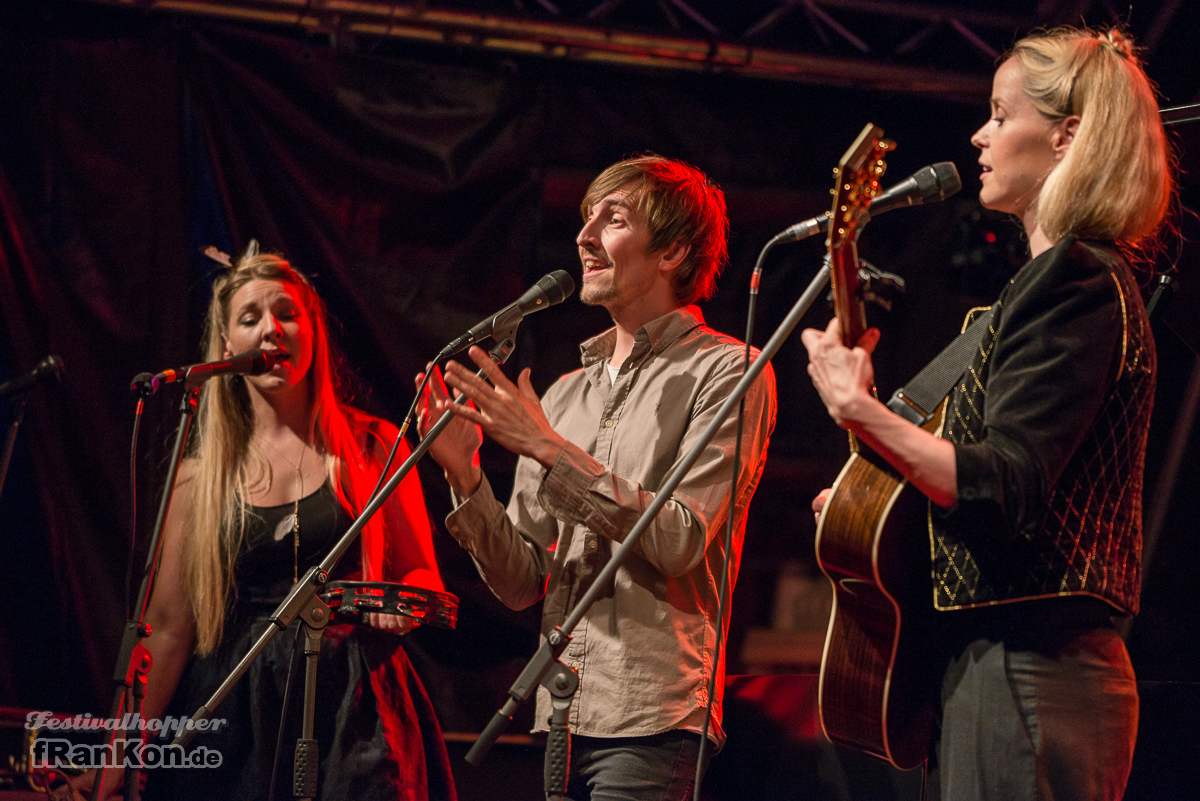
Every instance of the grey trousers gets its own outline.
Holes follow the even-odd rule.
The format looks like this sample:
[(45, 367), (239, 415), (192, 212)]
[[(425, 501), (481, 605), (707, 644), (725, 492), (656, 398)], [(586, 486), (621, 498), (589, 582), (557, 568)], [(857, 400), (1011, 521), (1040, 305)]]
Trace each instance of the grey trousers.
[(1027, 610), (1006, 610), (983, 627), (984, 636), (960, 638), (966, 644), (949, 658), (942, 682), (940, 735), (932, 753), (925, 796), (928, 801), (1120, 801), (1129, 775), (1137, 729), (1138, 701), (1135, 677), (1125, 646), (1111, 624), (1099, 625), (1087, 615), (1058, 617), (1037, 614), (1048, 606), (1042, 603)]
[(688, 801), (692, 798), (699, 752), (700, 735), (690, 732), (675, 730), (652, 736), (615, 738), (573, 737), (572, 744), (570, 784), (568, 796), (571, 801)]

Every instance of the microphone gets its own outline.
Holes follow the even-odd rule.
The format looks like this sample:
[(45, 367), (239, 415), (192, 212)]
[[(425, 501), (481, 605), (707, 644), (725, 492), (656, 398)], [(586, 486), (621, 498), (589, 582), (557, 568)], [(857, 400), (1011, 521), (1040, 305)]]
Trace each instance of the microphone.
[[(882, 193), (873, 200), (860, 226), (865, 224), (872, 217), (900, 207), (921, 205), (927, 203), (941, 201), (961, 190), (961, 180), (955, 165), (951, 162), (939, 162), (920, 169), (909, 177)], [(830, 219), (828, 212), (788, 227), (772, 239), (771, 245), (802, 240), (818, 233), (828, 232)]]
[(260, 375), (268, 372), (287, 359), (288, 354), (283, 351), (264, 351), (260, 349), (253, 349), (223, 360), (201, 363), (164, 371), (157, 374), (143, 373), (136, 375), (131, 384), (131, 391), (139, 395), (146, 396), (153, 395), (161, 385), (183, 381), (186, 389), (194, 389), (210, 378), (222, 375)]
[(557, 270), (546, 275), (514, 302), (496, 314), (486, 318), (444, 347), (439, 354), (438, 359), (455, 354), (491, 335), (497, 330), (504, 331), (509, 327), (517, 325), (526, 315), (560, 303), (572, 294), (576, 286), (570, 275), (565, 270)]
[(49, 379), (60, 380), (65, 371), (65, 365), (59, 357), (52, 355), (47, 355), (32, 370), (22, 376), (0, 383), (0, 398), (30, 389), (40, 382)]

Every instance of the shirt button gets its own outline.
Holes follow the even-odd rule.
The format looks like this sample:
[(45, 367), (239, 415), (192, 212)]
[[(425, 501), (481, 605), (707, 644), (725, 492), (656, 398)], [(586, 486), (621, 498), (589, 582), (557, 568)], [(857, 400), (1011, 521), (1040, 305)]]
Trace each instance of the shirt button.
[(450, 528), (451, 533), (455, 533), (455, 534), (459, 532), (459, 527), (456, 525), (451, 525)]
[(589, 540), (586, 542), (585, 549), (588, 551), (595, 551), (597, 548), (597, 540)]
[(572, 661), (570, 664), (570, 667), (575, 670), (577, 670), (581, 667), (580, 662), (576, 661)]
[(609, 428), (613, 427), (613, 421), (610, 419), (606, 419), (604, 422), (604, 427)]

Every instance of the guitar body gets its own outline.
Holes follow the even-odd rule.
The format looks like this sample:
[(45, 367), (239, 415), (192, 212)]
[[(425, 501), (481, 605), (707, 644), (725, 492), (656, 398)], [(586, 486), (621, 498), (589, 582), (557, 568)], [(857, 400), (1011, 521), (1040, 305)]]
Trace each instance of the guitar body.
[(817, 560), (834, 588), (834, 601), (821, 665), (819, 697), (821, 723), (829, 740), (872, 754), (902, 769), (917, 767), (927, 758), (936, 688), (930, 686), (931, 671), (923, 656), (927, 649), (919, 638), (933, 609), (927, 519), (928, 500), (873, 452), (863, 448), (851, 455), (838, 477), (819, 521), (816, 543)]

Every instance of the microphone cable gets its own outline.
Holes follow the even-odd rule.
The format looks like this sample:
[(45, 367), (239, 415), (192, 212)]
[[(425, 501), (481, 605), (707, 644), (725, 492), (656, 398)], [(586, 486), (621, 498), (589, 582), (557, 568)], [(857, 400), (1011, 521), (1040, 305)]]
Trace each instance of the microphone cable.
[[(700, 790), (717, 679), (717, 667), (720, 663), (724, 640), (723, 634), (725, 613), (728, 603), (734, 520), (736, 514), (737, 486), (741, 463), (741, 451), (744, 429), (745, 395), (743, 395), (738, 408), (729, 512), (725, 527), (723, 546), (725, 550), (718, 595), (718, 611), (712, 671), (707, 688), (707, 702), (703, 719), (693, 789), (693, 801), (701, 801)], [(748, 371), (751, 361), (751, 344), (755, 322), (758, 293), (763, 265), (767, 254), (782, 239), (778, 235), (761, 248), (752, 272), (744, 342), (743, 375)]]
[(130, 490), (129, 545), (125, 575), (124, 588), (124, 604), (126, 611), (126, 621), (131, 620), (133, 615), (131, 591), (134, 569), (137, 526), (137, 469), (138, 437), (145, 404), (144, 398), (139, 397), (136, 405), (129, 456)]
[(429, 366), (403, 419), (391, 448), (382, 468), (376, 484), (368, 499), (364, 504), (363, 509), (374, 501), (383, 487), (392, 464), (417, 408), (421, 397), (429, 381), (441, 358), (441, 353)]

